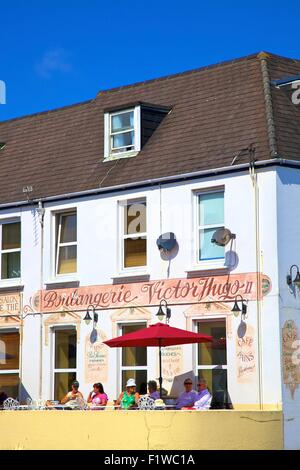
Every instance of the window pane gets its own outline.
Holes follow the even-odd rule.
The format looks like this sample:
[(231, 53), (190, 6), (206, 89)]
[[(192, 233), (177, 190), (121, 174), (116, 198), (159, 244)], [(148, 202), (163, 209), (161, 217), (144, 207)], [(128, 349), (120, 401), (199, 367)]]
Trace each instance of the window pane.
[(124, 239), (124, 267), (146, 266), (147, 263), (146, 258), (146, 246), (147, 242), (145, 237), (140, 238), (132, 239)]
[(144, 233), (146, 232), (146, 201), (134, 201), (127, 204), (124, 208), (124, 234), (127, 235), (129, 234)]
[(137, 387), (136, 386), (136, 391), (139, 393), (142, 385), (147, 384), (147, 370), (125, 370), (127, 371), (122, 371), (122, 390), (126, 390), (126, 386), (127, 380), (131, 378), (135, 379)]
[(61, 215), (61, 230), (60, 243), (63, 243), (76, 242), (77, 238), (77, 215), (75, 214), (69, 214), (65, 215)]
[(125, 147), (123, 151), (130, 150), (134, 147), (134, 131), (130, 131), (132, 132), (128, 132), (115, 135), (112, 136), (112, 140), (111, 145), (112, 145), (112, 149), (117, 149), (121, 147)]
[(201, 229), (199, 232), (199, 239), (200, 237), (199, 244), (200, 249), (199, 252), (199, 260), (217, 259), (224, 258), (224, 247), (215, 244), (211, 242), (212, 237), (217, 228), (212, 229)]
[(14, 332), (2, 333), (0, 331), (0, 370), (4, 370), (19, 369), (19, 352), (20, 336), (18, 332)]
[(226, 350), (226, 324), (225, 320), (215, 320), (217, 321), (198, 322), (198, 332), (209, 335), (213, 337), (213, 342), (203, 343), (198, 343), (198, 365), (227, 365)]
[(74, 380), (76, 380), (76, 373), (74, 372), (61, 372), (63, 373), (58, 372), (60, 373), (55, 373), (54, 378), (54, 400), (58, 400), (61, 401), (61, 399), (65, 396), (67, 392), (71, 390), (71, 385)]
[(21, 244), (21, 225), (20, 221), (15, 223), (3, 224), (2, 227), (2, 248), (3, 250), (14, 249), (20, 248)]
[(19, 278), (21, 274), (20, 269), (20, 252), (14, 252), (10, 253), (3, 253), (2, 255), (1, 266), (1, 278), (4, 279)]
[(204, 225), (223, 224), (224, 222), (224, 194), (225, 193), (221, 192), (199, 195), (199, 224), (203, 226)]
[[(130, 347), (128, 348), (122, 348), (122, 366), (127, 366), (127, 367), (131, 366), (135, 367), (136, 366), (147, 366), (147, 347)], [(129, 333), (134, 332), (143, 328), (146, 327), (146, 324), (141, 324), (137, 325), (126, 325), (122, 326), (122, 334), (126, 334)]]
[(73, 329), (69, 330), (59, 330), (55, 331), (55, 369), (63, 369), (76, 368), (76, 331)]
[(217, 394), (222, 391), (227, 391), (227, 370), (225, 369), (215, 369), (203, 370), (199, 371), (198, 372), (198, 380), (201, 379), (205, 379), (207, 383), (209, 391), (213, 394)]
[(58, 274), (75, 273), (77, 272), (77, 246), (72, 245), (74, 246), (64, 246), (59, 248), (59, 249), (58, 271), (57, 269)]
[(19, 392), (18, 393), (19, 387), (19, 375), (17, 374), (0, 374), (0, 407), (6, 398), (10, 397), (15, 399), (18, 398)]
[(111, 130), (112, 132), (116, 132), (123, 131), (129, 129), (133, 129), (134, 125), (134, 113), (135, 112), (131, 111), (129, 112), (123, 113), (111, 116), (111, 125), (112, 129)]

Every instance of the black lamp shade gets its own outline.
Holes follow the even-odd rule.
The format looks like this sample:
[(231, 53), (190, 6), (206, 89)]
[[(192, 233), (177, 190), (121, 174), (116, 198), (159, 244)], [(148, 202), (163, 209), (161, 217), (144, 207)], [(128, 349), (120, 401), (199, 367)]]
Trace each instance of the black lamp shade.
[(89, 324), (92, 319), (89, 313), (89, 311), (87, 311), (86, 316), (85, 314), (84, 321), (87, 323), (85, 324)]
[(165, 314), (162, 309), (162, 307), (160, 304), (159, 309), (156, 315), (161, 322), (165, 316)]
[(298, 270), (295, 278), (293, 282), (299, 289), (300, 287), (300, 274)]
[(234, 305), (231, 311), (233, 312), (237, 312), (237, 315), (240, 311), (241, 313), (241, 310), (238, 305), (237, 301), (235, 301)]

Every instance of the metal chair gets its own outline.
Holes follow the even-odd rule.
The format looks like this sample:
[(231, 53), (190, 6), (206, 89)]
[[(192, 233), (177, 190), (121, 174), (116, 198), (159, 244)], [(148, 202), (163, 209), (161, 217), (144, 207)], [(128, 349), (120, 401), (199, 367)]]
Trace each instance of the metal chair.
[(151, 410), (155, 408), (155, 400), (149, 396), (145, 395), (146, 396), (141, 396), (138, 401), (138, 409), (141, 410)]
[(17, 410), (20, 404), (18, 401), (10, 397), (3, 402), (3, 406), (4, 410)]
[(76, 399), (76, 403), (79, 409), (81, 410), (85, 410), (89, 409), (88, 403), (82, 398), (77, 397)]

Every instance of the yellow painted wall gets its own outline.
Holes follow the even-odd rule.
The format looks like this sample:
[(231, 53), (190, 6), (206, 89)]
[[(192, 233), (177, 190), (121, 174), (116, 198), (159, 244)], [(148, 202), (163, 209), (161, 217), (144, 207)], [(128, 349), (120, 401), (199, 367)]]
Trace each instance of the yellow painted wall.
[(0, 449), (95, 449), (120, 450), (137, 449), (164, 450), (229, 449), (283, 449), (283, 436), (282, 411), (259, 411), (211, 410), (206, 412), (186, 411), (52, 411), (0, 411), (0, 427), (1, 431)]

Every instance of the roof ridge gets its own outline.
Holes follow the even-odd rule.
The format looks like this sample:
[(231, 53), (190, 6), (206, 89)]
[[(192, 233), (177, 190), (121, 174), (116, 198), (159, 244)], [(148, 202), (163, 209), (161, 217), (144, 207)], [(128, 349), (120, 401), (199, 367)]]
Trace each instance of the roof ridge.
[(91, 103), (96, 100), (93, 98), (91, 99), (76, 103), (48, 110), (36, 112), (37, 113), (27, 114), (22, 116), (18, 116), (13, 118), (7, 119), (0, 121), (0, 127), (2, 123), (5, 124), (9, 122), (14, 122), (14, 121), (37, 116), (55, 112), (64, 110), (66, 109), (75, 107), (90, 103)]
[(170, 80), (168, 79), (176, 78), (215, 68), (220, 66), (224, 66), (234, 64), (240, 62), (257, 58), (261, 52), (257, 52), (252, 54), (245, 56), (218, 62), (188, 70), (185, 71), (167, 75), (160, 77), (145, 80), (126, 85), (123, 85), (99, 91), (96, 96), (96, 98), (102, 95), (107, 95), (105, 94), (116, 92), (121, 90), (159, 81)]
[(267, 58), (265, 59), (272, 58), (279, 59), (283, 59), (287, 61), (294, 62), (300, 62), (300, 59), (292, 58), (277, 54), (272, 53), (267, 51), (261, 51), (261, 52), (257, 54), (257, 57), (261, 59), (262, 58)]
[(270, 83), (270, 79), (268, 67), (268, 58), (273, 55), (266, 52), (262, 52), (257, 55), (260, 60), (260, 64), (262, 79), (262, 83), (264, 99), (265, 103), (266, 123), (268, 139), (269, 143), (270, 155), (273, 157), (278, 157), (278, 151), (277, 146), (276, 133), (273, 104)]

